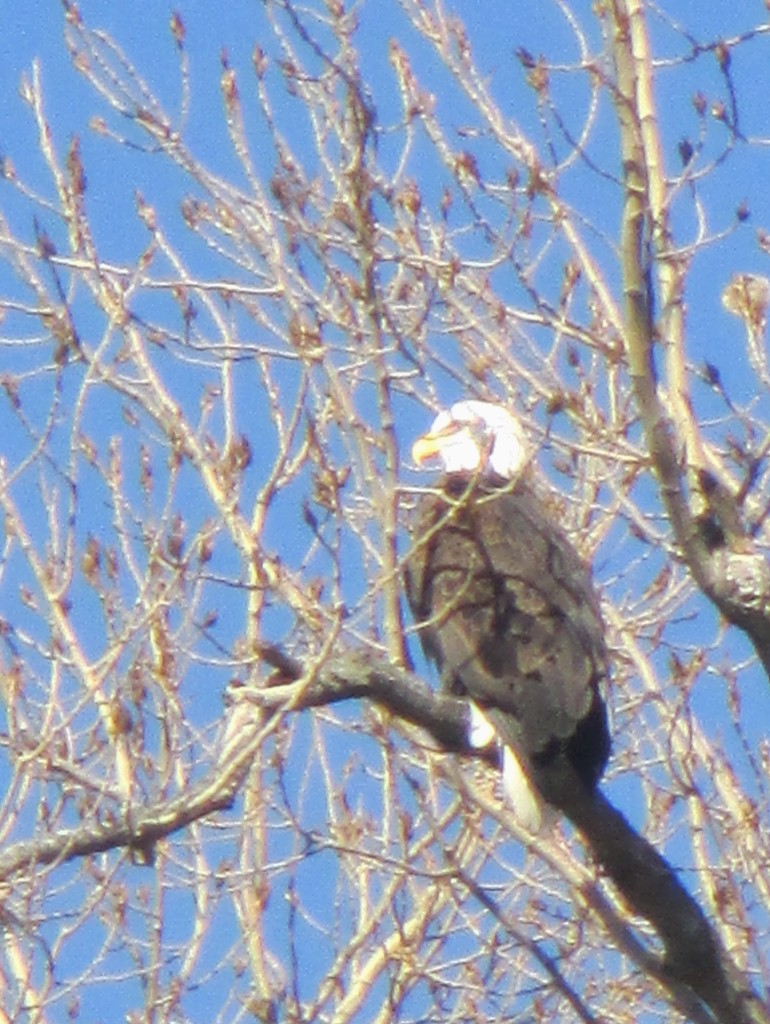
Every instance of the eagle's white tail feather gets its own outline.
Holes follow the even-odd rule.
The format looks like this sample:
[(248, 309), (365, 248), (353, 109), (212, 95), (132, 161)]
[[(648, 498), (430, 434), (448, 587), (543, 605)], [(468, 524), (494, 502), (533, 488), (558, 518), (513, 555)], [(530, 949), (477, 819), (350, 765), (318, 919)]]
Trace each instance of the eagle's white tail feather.
[[(543, 803), (513, 749), (503, 743), (503, 767), (502, 778), (504, 794), (514, 812), (516, 819), (521, 826), (533, 832), (539, 832), (543, 823)], [(470, 701), (470, 723), (468, 737), (469, 744), (476, 749), (483, 749), (500, 740), (492, 723), (479, 706)]]
[(503, 786), (505, 794), (511, 804), (518, 822), (524, 827), (533, 832), (538, 832), (543, 824), (543, 810), (542, 799), (537, 792), (515, 753), (507, 744), (503, 749)]

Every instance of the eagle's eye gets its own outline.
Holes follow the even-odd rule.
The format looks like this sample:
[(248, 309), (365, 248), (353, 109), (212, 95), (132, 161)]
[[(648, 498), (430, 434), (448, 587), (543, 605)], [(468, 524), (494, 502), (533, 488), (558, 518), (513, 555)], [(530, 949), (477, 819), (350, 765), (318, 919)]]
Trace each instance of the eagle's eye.
[(472, 437), (482, 451), (489, 452), (493, 446), (494, 440), (494, 433), (486, 421), (480, 418), (476, 418), (466, 425), (470, 432)]

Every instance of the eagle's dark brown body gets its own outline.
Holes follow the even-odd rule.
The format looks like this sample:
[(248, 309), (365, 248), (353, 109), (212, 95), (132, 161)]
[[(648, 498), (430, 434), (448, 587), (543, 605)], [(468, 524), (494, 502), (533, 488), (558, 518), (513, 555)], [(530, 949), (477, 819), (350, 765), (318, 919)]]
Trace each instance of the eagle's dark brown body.
[(444, 475), (435, 491), (421, 496), (413, 519), (411, 548), (405, 572), (407, 594), (426, 653), (437, 662), (447, 687), (457, 694), (470, 697), (482, 709), (503, 743), (509, 746), (537, 783), (538, 769), (565, 755), (587, 788), (594, 789), (608, 760), (610, 741), (600, 686), (608, 674), (608, 658), (597, 600), (588, 571), (568, 539), (537, 498), (526, 473), (515, 483), (488, 479), (474, 483), (468, 474)]

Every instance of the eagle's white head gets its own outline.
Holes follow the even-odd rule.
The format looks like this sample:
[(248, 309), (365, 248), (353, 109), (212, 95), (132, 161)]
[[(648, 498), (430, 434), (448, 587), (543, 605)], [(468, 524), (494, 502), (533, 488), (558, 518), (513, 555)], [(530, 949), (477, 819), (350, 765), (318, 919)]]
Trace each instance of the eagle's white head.
[(514, 480), (529, 461), (528, 447), (522, 427), (514, 415), (502, 406), (477, 400), (464, 400), (456, 403), (449, 409), (439, 413), (428, 432), (415, 442), (412, 451), (413, 460), (421, 466), (434, 457), (439, 457), (446, 473), (477, 473), (494, 475), (506, 480)]

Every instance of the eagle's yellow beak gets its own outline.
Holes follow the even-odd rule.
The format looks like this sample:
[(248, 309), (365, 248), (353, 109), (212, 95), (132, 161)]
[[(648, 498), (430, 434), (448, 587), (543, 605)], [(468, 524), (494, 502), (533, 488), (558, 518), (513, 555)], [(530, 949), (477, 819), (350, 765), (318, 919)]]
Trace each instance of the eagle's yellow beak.
[(433, 434), (429, 433), (420, 437), (414, 442), (411, 453), (413, 461), (419, 466), (423, 465), (431, 459), (437, 457), (440, 453), (444, 438), (444, 434)]

